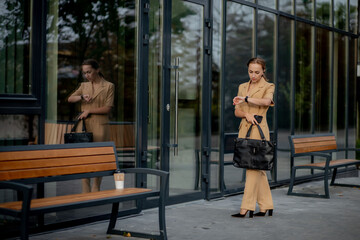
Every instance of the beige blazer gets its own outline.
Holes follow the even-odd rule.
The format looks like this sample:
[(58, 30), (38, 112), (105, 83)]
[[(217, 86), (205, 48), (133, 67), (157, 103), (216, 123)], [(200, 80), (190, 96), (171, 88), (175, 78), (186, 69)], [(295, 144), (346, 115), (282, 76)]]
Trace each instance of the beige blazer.
[[(267, 82), (263, 77), (255, 88), (254, 87), (247, 95), (247, 91), (249, 87), (250, 81), (239, 85), (238, 92), (238, 96), (247, 96), (250, 98), (267, 98), (272, 100), (272, 104), (270, 106), (274, 106), (273, 97), (274, 91), (276, 86), (272, 83)], [(267, 140), (270, 140), (269, 130), (266, 118), (266, 114), (269, 106), (259, 106), (249, 103), (243, 102), (244, 103), (236, 104), (235, 108), (245, 112), (263, 116), (262, 122), (259, 124)], [(246, 118), (243, 118), (240, 123), (238, 138), (245, 138), (247, 132), (251, 124), (247, 122)], [(256, 126), (253, 126), (250, 137), (252, 139), (261, 139), (259, 132)]]
[[(113, 107), (114, 103), (114, 84), (109, 82), (105, 80), (102, 80), (98, 89), (94, 93), (91, 82), (82, 82), (80, 86), (71, 96), (78, 96), (87, 94), (93, 98), (89, 103), (82, 101), (81, 104), (81, 111), (88, 110), (93, 108), (97, 108), (106, 106)], [(93, 138), (94, 142), (109, 141), (110, 139), (109, 117), (108, 114), (90, 114), (85, 121), (87, 131), (93, 133)], [(80, 123), (77, 128), (77, 132), (81, 132), (82, 127)]]

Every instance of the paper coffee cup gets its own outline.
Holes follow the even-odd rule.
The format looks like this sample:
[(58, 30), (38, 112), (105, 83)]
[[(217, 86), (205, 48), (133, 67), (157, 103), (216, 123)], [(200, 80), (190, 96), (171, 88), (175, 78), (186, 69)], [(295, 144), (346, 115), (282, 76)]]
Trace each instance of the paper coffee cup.
[(115, 185), (116, 189), (123, 189), (124, 187), (124, 173), (115, 173), (114, 175)]

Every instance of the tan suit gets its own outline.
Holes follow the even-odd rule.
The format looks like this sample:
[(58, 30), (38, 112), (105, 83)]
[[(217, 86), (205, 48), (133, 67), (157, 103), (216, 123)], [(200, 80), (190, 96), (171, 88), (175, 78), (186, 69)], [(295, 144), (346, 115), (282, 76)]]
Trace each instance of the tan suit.
[[(270, 188), (268, 182), (267, 176), (265, 171), (246, 169), (246, 180), (244, 194), (241, 206), (241, 209), (255, 211), (256, 206), (256, 202), (258, 203), (260, 210), (265, 211), (263, 210), (273, 209), (273, 203)], [(275, 85), (267, 82), (263, 77), (258, 84), (247, 94), (250, 82), (247, 82), (240, 85), (238, 91), (238, 96), (247, 96), (250, 98), (267, 98), (273, 100), (273, 96), (275, 88)], [(244, 102), (235, 106), (235, 108), (247, 113), (250, 113), (263, 116), (262, 122), (259, 124), (264, 133), (266, 139), (270, 140), (269, 128), (266, 119), (266, 114), (269, 107), (267, 106), (259, 106)], [(247, 122), (246, 118), (243, 118), (240, 124), (238, 138), (244, 138), (251, 124)], [(250, 136), (251, 139), (261, 139), (258, 129), (253, 126)], [(274, 102), (269, 106), (274, 106)]]
[[(93, 99), (89, 102), (81, 101), (81, 111), (102, 107), (106, 106), (113, 107), (114, 101), (114, 84), (111, 83), (105, 80), (101, 80), (99, 88), (94, 91), (91, 82), (82, 82), (80, 86), (72, 95), (73, 96), (88, 95)], [(85, 120), (87, 131), (93, 133), (93, 141), (96, 142), (109, 141), (110, 137), (109, 116), (106, 114), (90, 114)], [(100, 191), (101, 178), (97, 176), (94, 181), (91, 191)], [(90, 192), (90, 179), (83, 179), (83, 183), (82, 187), (84, 192)], [(82, 126), (83, 125), (79, 124), (76, 131), (78, 132), (82, 132)]]

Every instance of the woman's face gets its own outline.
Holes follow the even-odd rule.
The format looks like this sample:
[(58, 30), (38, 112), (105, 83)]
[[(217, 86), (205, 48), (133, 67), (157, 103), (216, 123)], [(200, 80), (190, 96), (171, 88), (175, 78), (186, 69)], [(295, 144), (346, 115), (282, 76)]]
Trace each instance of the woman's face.
[(83, 65), (82, 68), (82, 72), (84, 77), (89, 81), (93, 81), (97, 79), (98, 78), (98, 74), (99, 70), (93, 69), (91, 65)]
[(259, 82), (262, 77), (264, 72), (262, 66), (260, 64), (254, 63), (250, 63), (248, 68), (248, 72), (250, 80), (254, 83)]

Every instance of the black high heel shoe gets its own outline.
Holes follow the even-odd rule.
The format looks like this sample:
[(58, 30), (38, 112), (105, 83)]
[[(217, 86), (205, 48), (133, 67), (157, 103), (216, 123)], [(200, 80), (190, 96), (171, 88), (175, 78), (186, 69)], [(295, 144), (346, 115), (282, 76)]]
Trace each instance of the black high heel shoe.
[(258, 216), (262, 217), (266, 215), (267, 211), (268, 212), (268, 216), (272, 216), (273, 212), (273, 209), (268, 209), (270, 210), (266, 210), (265, 212), (259, 212), (254, 214), (254, 216)]
[(248, 211), (249, 213), (249, 218), (253, 218), (253, 213), (254, 211), (247, 210), (245, 214), (238, 213), (236, 214), (231, 215), (232, 217), (243, 218), (247, 215)]

